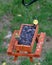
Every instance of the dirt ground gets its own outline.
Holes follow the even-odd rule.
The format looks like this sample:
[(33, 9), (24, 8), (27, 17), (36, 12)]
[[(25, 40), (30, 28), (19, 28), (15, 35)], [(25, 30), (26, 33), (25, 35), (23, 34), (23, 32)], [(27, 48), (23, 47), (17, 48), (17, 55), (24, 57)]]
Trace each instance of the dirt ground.
[[(25, 59), (25, 57), (23, 57), (19, 58), (16, 62), (13, 61), (13, 57), (7, 55), (7, 52), (3, 53), (0, 53), (0, 65), (2, 65), (3, 62), (6, 62), (7, 64), (8, 65), (13, 65), (11, 64), (15, 65), (19, 65), (21, 61)], [(43, 46), (43, 50), (40, 58), (38, 58), (41, 62), (43, 60), (45, 55), (47, 51), (52, 49), (52, 37), (46, 36), (45, 42)], [(9, 27), (11, 18), (9, 15), (8, 18), (6, 14), (5, 17), (4, 15), (0, 23), (0, 32), (1, 32), (4, 26), (8, 25)], [(7, 44), (6, 43), (6, 45), (7, 45)]]
[(8, 14), (7, 14), (3, 16), (2, 17), (0, 21), (0, 33), (2, 31), (4, 27), (7, 27), (8, 31), (10, 27), (11, 22), (10, 24), (10, 22), (13, 18), (13, 16)]

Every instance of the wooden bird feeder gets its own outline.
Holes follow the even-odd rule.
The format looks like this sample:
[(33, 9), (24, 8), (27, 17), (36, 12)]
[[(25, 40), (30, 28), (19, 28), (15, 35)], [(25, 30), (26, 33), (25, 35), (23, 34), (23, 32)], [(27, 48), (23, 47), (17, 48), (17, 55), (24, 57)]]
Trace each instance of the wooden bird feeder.
[[(33, 61), (33, 57), (38, 57), (36, 58), (40, 57), (42, 49), (42, 45), (43, 45), (46, 34), (42, 32), (39, 34), (38, 35), (38, 30), (39, 26), (38, 25), (34, 26), (36, 27), (34, 34), (32, 38), (32, 40), (29, 46), (27, 43), (27, 45), (23, 44), (19, 44), (19, 41), (15, 39), (15, 35), (16, 33), (20, 36), (22, 32), (23, 27), (24, 25), (29, 26), (33, 26), (33, 24), (22, 24), (20, 28), (20, 30), (15, 30), (13, 34), (9, 45), (7, 51), (8, 55), (14, 56), (14, 60), (17, 60), (18, 56), (25, 56), (29, 57), (31, 62)], [(32, 52), (33, 46), (34, 46), (35, 42), (37, 42), (37, 45), (35, 50), (33, 54)]]

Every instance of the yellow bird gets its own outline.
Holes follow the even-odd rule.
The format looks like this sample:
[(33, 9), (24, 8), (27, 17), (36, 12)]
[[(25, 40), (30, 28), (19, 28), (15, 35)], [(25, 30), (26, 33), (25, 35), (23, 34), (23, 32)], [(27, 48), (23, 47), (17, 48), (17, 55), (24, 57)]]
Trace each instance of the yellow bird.
[(20, 37), (17, 32), (15, 35), (15, 38), (20, 38)]
[(4, 61), (2, 65), (6, 65), (6, 61), (5, 63)]
[(33, 23), (33, 24), (37, 25), (38, 24), (38, 20), (34, 20)]

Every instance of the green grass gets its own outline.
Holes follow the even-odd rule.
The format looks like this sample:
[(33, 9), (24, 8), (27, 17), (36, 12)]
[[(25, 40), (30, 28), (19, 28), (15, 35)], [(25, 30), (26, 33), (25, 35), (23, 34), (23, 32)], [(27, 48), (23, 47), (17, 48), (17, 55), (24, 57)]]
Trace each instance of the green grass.
[(32, 53), (34, 53), (36, 49), (37, 43), (34, 43), (33, 50), (32, 48)]
[(0, 52), (6, 52), (6, 48), (4, 47), (2, 47), (2, 46), (4, 42), (4, 37), (7, 33), (6, 29), (5, 31), (4, 29), (1, 33), (0, 31)]
[[(25, 7), (22, 5), (21, 0), (10, 0), (8, 1), (8, 0), (6, 0), (4, 1), (4, 0), (0, 0), (0, 21), (3, 15), (6, 15), (6, 14), (12, 14), (13, 17), (13, 19), (10, 21), (11, 22), (11, 30), (13, 32), (15, 29), (20, 29), (20, 26), (23, 23), (26, 24), (27, 22), (28, 24), (32, 24), (34, 19), (38, 19), (39, 22), (39, 32), (46, 32), (46, 35), (51, 36), (52, 37), (52, 0), (39, 0), (28, 7)], [(5, 30), (5, 31), (3, 31), (0, 33), (0, 51), (3, 51), (1, 50), (2, 49), (1, 46), (3, 44), (3, 37), (4, 37), (4, 35), (6, 34), (6, 31), (8, 31), (5, 28), (3, 30)], [(34, 65), (30, 63), (30, 61), (27, 60), (27, 59), (22, 62), (21, 65), (24, 65), (25, 63), (26, 65)], [(52, 62), (50, 61), (50, 63), (49, 63), (49, 60), (47, 61), (45, 60), (46, 62), (45, 63), (49, 63), (49, 64), (45, 64), (45, 65), (52, 65)], [(18, 14), (21, 14), (21, 17), (18, 16)], [(47, 57), (46, 59), (48, 59)], [(29, 0), (28, 1), (29, 1)], [(4, 49), (3, 50), (4, 50)], [(51, 57), (50, 57), (51, 58)], [(52, 60), (52, 59), (51, 59)], [(26, 64), (27, 63), (27, 64)], [(50, 64), (51, 63), (51, 64)]]
[(46, 54), (44, 61), (42, 61), (42, 65), (52, 65), (52, 51), (48, 51)]
[[(51, 26), (52, 22), (52, 1), (50, 0), (50, 3), (49, 0), (46, 1), (44, 0), (41, 1), (41, 0), (34, 3), (28, 7), (27, 8), (22, 5), (21, 0), (20, 1), (18, 0), (12, 0), (12, 1), (8, 3), (6, 2), (7, 3), (1, 2), (0, 3), (0, 17), (3, 16), (3, 15), (8, 13), (13, 15), (13, 20), (11, 22), (11, 30), (14, 31), (15, 29), (19, 29), (20, 28), (20, 24), (25, 23), (31, 24), (33, 21), (33, 20), (37, 18), (39, 21), (39, 27), (40, 25), (39, 31), (42, 32), (40, 31), (46, 32), (47, 35), (52, 36), (52, 29), (51, 31), (52, 27), (52, 24)], [(18, 17), (18, 13), (19, 14), (23, 15), (20, 17)], [(0, 0), (0, 1), (1, 1), (2, 0)], [(29, 1), (30, 0), (28, 0), (28, 1)], [(2, 7), (1, 8), (1, 6), (2, 6)]]
[(20, 65), (25, 65), (23, 64), (28, 65), (34, 65), (34, 61), (33, 63), (28, 60), (30, 59), (24, 59), (26, 60), (22, 61)]

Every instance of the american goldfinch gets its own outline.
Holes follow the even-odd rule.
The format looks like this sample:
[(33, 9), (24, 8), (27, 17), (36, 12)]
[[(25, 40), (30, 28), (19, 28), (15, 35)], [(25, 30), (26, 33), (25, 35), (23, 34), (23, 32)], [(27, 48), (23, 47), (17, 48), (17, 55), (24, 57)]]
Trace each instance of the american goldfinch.
[(33, 23), (33, 24), (37, 25), (38, 24), (38, 20), (34, 20)]
[(6, 61), (5, 63), (4, 61), (2, 65), (6, 65)]

